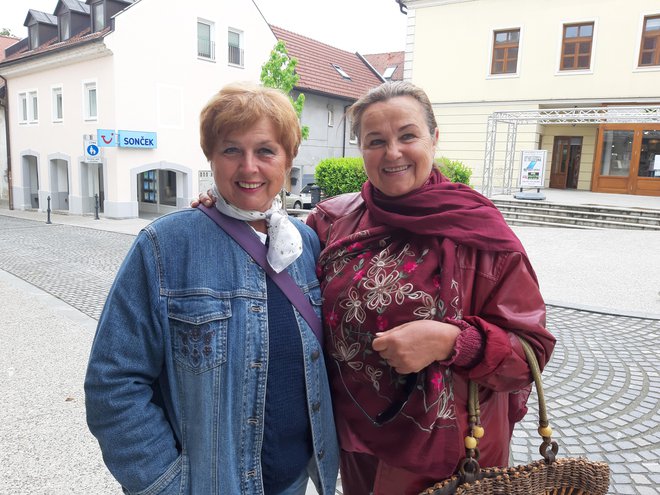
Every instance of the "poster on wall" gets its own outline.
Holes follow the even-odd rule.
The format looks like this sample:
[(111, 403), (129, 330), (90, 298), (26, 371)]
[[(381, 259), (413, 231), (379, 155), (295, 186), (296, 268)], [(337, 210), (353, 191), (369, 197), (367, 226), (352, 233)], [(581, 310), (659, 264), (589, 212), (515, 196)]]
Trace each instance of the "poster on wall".
[(214, 184), (213, 175), (210, 170), (203, 171), (205, 170), (199, 170), (198, 173), (198, 192), (207, 192)]
[(536, 188), (540, 188), (544, 186), (545, 167), (546, 165), (547, 150), (530, 150), (521, 152), (521, 165), (519, 185), (520, 188), (531, 187)]

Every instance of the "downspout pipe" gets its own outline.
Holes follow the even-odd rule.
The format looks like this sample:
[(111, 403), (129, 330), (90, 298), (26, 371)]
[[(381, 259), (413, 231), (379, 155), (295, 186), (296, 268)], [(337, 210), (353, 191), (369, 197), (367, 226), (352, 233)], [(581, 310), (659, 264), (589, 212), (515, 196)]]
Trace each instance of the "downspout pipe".
[(7, 155), (7, 167), (8, 189), (8, 198), (9, 210), (14, 210), (13, 199), (13, 189), (12, 176), (11, 159), (10, 136), (9, 113), (9, 98), (8, 81), (4, 76), (0, 75), (0, 78), (4, 81), (5, 95), (3, 109), (4, 107), (5, 127), (5, 135)]

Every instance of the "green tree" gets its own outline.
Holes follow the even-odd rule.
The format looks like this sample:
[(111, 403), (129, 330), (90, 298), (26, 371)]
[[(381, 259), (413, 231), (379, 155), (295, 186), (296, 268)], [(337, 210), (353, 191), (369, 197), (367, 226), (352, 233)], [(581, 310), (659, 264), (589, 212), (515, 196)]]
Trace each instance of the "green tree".
[[(288, 95), (299, 118), (301, 117), (302, 112), (305, 100), (305, 95), (301, 92), (295, 101), (291, 96), (291, 92), (299, 79), (299, 75), (295, 71), (298, 61), (294, 58), (289, 56), (284, 42), (279, 40), (271, 52), (268, 61), (262, 65), (260, 79), (264, 86), (279, 89)], [(303, 139), (307, 139), (309, 134), (309, 130), (308, 126), (302, 126), (302, 133)]]
[(6, 28), (2, 28), (0, 31), (0, 35), (3, 36), (13, 36), (13, 35), (10, 30), (11, 29)]
[(315, 177), (316, 183), (327, 197), (344, 193), (360, 191), (363, 184), (367, 179), (366, 173), (364, 171), (364, 163), (362, 158), (357, 158), (345, 157), (343, 158), (330, 158), (320, 161), (316, 167), (315, 172)]

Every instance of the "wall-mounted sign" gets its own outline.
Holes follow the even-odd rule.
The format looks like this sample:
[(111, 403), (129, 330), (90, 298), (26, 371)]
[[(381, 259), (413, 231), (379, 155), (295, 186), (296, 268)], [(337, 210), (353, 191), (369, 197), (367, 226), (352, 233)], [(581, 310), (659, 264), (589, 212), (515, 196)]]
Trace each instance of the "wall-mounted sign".
[(104, 129), (97, 129), (97, 145), (100, 147), (114, 147), (118, 146), (118, 134), (114, 130)]
[(100, 150), (96, 140), (93, 135), (83, 135), (84, 158), (86, 163), (99, 163), (103, 160), (101, 160)]
[(520, 188), (527, 187), (534, 187), (539, 188), (544, 186), (544, 176), (547, 152), (546, 150), (521, 151), (521, 168), (519, 186)]
[(134, 148), (157, 148), (157, 133), (153, 132), (135, 131), (119, 130), (118, 133), (119, 134), (118, 139), (119, 147)]

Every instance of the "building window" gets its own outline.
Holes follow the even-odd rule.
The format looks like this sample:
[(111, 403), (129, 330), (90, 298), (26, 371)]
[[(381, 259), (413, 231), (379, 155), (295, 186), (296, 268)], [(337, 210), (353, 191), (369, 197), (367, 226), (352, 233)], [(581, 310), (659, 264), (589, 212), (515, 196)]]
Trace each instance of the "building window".
[(84, 83), (84, 116), (85, 120), (96, 120), (98, 116), (97, 103), (97, 90), (95, 82)]
[(26, 92), (18, 93), (19, 115), (19, 123), (24, 124), (28, 123), (33, 124), (38, 122), (38, 99), (36, 91), (30, 91)]
[(513, 30), (494, 31), (491, 69), (491, 74), (513, 74), (517, 73), (517, 66), (519, 49), (520, 29)]
[(105, 28), (105, 7), (104, 0), (91, 4), (92, 32), (99, 32)]
[(63, 119), (63, 103), (62, 88), (58, 87), (52, 89), (52, 116), (53, 122), (61, 122)]
[(353, 144), (357, 144), (358, 140), (357, 136), (354, 131), (352, 122), (349, 122), (349, 143)]
[(228, 60), (229, 64), (244, 66), (244, 61), (242, 45), (242, 36), (240, 32), (232, 30), (228, 30)]
[(394, 74), (397, 68), (397, 66), (390, 66), (392, 67), (387, 67), (383, 74), (383, 78), (387, 80), (390, 80)]
[(36, 23), (28, 27), (29, 45), (30, 50), (34, 50), (35, 49), (39, 46), (38, 25)]
[(38, 100), (36, 91), (28, 92), (28, 119), (30, 123), (37, 123), (39, 115), (38, 114)]
[(18, 95), (19, 103), (18, 101), (19, 115), (19, 123), (26, 124), (28, 121), (28, 110), (27, 97), (27, 93), (19, 93)]
[(648, 16), (644, 18), (644, 24), (641, 43), (639, 62), (639, 66), (660, 66), (660, 15)]
[(69, 39), (71, 35), (71, 18), (70, 11), (59, 16), (58, 20), (59, 36), (60, 41), (64, 41)]
[(199, 57), (211, 60), (215, 60), (215, 48), (213, 38), (213, 24), (205, 21), (198, 21), (197, 25), (198, 43), (198, 55)]
[(329, 127), (333, 127), (334, 125), (334, 108), (332, 105), (328, 105), (327, 107), (328, 113), (328, 125)]
[(336, 71), (340, 74), (342, 78), (350, 80), (351, 79), (349, 75), (338, 65), (336, 64), (332, 64), (332, 65)]
[(589, 23), (575, 24), (566, 24), (563, 28), (563, 35), (561, 61), (560, 70), (586, 70), (590, 69), (591, 56), (593, 40), (594, 22)]

